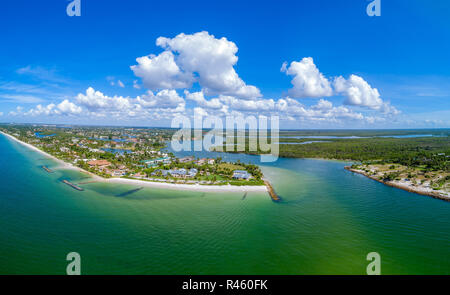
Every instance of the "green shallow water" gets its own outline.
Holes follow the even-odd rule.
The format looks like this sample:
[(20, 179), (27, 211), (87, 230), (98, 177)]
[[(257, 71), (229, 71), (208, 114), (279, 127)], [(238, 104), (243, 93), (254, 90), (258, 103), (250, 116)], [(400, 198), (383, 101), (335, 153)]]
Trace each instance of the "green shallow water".
[[(136, 193), (125, 194), (137, 186), (95, 183), (82, 185), (86, 190), (80, 193), (59, 181), (64, 178), (77, 183), (86, 181), (84, 174), (68, 170), (58, 170), (50, 174), (41, 169), (41, 165), (56, 166), (54, 162), (0, 135), (0, 168), (4, 173), (0, 183), (0, 274), (64, 274), (67, 263), (65, 259), (67, 253), (74, 251), (81, 254), (82, 274), (364, 274), (367, 265), (366, 254), (373, 251), (380, 252), (383, 274), (450, 274), (450, 203), (410, 193), (386, 186), (343, 169), (344, 162), (301, 159), (281, 159), (272, 165), (263, 166), (264, 172), (284, 201), (274, 204), (266, 194), (249, 192), (244, 200), (242, 193), (208, 193), (144, 188)], [(241, 155), (231, 155), (245, 161), (255, 162), (256, 157)]]

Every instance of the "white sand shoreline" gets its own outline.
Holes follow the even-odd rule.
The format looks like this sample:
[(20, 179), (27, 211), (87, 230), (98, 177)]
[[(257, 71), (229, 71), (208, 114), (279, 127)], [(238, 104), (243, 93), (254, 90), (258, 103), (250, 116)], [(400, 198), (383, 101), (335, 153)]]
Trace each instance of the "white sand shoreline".
[(169, 183), (150, 181), (146, 181), (137, 179), (119, 178), (112, 178), (108, 179), (104, 179), (103, 181), (108, 183), (112, 183), (131, 184), (148, 187), (181, 190), (187, 190), (209, 192), (267, 192), (267, 187), (262, 185), (256, 186), (244, 186), (222, 185), (211, 185), (189, 184), (179, 184)]
[(177, 184), (147, 181), (137, 179), (117, 178), (104, 178), (71, 164), (63, 161), (49, 154), (30, 144), (24, 142), (9, 134), (0, 131), (0, 133), (26, 147), (56, 161), (60, 166), (57, 168), (64, 169), (70, 169), (89, 174), (95, 181), (110, 183), (116, 183), (137, 185), (147, 187), (171, 189), (209, 192), (268, 192), (266, 185), (254, 186), (244, 186), (222, 185)]
[(0, 133), (20, 144), (47, 157), (53, 160), (59, 164), (60, 165), (52, 169), (67, 169), (76, 170), (80, 172), (87, 173), (92, 176), (101, 178), (101, 177), (84, 170), (69, 163), (65, 162), (46, 152), (32, 145), (22, 141), (11, 135), (0, 131)]

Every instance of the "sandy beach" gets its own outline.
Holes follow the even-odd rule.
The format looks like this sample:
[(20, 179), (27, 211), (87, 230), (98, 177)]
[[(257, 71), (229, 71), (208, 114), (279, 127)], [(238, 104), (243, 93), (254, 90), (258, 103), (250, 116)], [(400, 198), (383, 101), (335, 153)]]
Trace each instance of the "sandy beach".
[(104, 179), (103, 182), (113, 183), (130, 184), (142, 186), (147, 187), (160, 188), (180, 190), (186, 190), (208, 192), (267, 192), (267, 187), (262, 185), (258, 186), (243, 186), (221, 185), (210, 185), (188, 184), (179, 184), (169, 183), (150, 181), (145, 181), (136, 179), (118, 178), (111, 178), (109, 179)]
[(0, 131), (0, 133), (26, 147), (56, 161), (60, 165), (55, 169), (70, 169), (89, 174), (94, 180), (109, 183), (117, 183), (135, 185), (146, 187), (181, 190), (185, 190), (209, 192), (267, 192), (268, 190), (265, 185), (255, 186), (244, 186), (222, 185), (210, 185), (188, 184), (180, 184), (146, 181), (137, 179), (117, 178), (104, 178), (85, 170), (63, 161), (49, 154), (30, 144), (24, 142), (11, 135)]

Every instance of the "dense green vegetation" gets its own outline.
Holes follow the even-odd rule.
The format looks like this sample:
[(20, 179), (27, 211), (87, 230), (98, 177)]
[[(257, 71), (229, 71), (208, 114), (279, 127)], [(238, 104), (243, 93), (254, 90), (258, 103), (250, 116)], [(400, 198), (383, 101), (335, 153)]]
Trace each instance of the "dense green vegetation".
[(447, 136), (446, 138), (380, 138), (358, 139), (349, 139), (335, 140), (331, 142), (325, 142), (297, 145), (292, 144), (288, 145), (280, 145), (280, 155), (283, 157), (309, 157), (314, 158), (316, 157), (338, 159), (347, 159), (360, 161), (375, 160), (402, 164), (407, 166), (428, 165), (441, 170), (448, 166), (448, 161), (445, 155), (450, 155), (450, 141)]
[[(427, 169), (449, 171), (450, 169), (450, 137), (393, 138), (376, 137), (370, 138), (344, 139), (328, 139), (322, 142), (315, 142), (304, 144), (279, 144), (279, 157), (306, 158), (320, 158), (346, 160), (350, 160), (362, 162), (375, 161), (382, 163), (396, 163), (408, 166), (423, 166)], [(280, 142), (300, 143), (313, 140), (309, 139), (281, 138)], [(261, 151), (251, 152), (247, 148), (245, 152), (251, 154), (261, 154)]]

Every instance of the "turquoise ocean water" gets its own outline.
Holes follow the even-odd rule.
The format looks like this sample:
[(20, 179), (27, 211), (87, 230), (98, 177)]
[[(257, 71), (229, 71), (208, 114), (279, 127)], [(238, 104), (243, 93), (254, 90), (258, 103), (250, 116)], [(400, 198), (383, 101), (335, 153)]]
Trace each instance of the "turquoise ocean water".
[[(370, 252), (378, 252), (381, 256), (382, 274), (450, 274), (450, 203), (388, 187), (364, 177), (344, 170), (345, 162), (304, 159), (280, 159), (276, 162), (261, 167), (284, 201), (273, 203), (267, 194), (250, 192), (244, 199), (242, 193), (209, 193), (155, 189), (146, 188), (131, 194), (125, 193), (137, 187), (125, 185), (94, 183), (82, 185), (86, 191), (79, 192), (60, 182), (62, 178), (77, 183), (88, 181), (85, 175), (75, 171), (58, 169), (49, 174), (42, 169), (42, 164), (56, 169), (56, 163), (0, 135), (0, 168), (3, 173), (0, 183), (0, 274), (65, 274), (67, 252), (80, 252), (82, 274), (364, 274), (367, 266), (366, 255)], [(257, 163), (259, 158), (254, 156), (221, 154), (224, 158)], [(199, 155), (216, 155), (205, 152)]]

